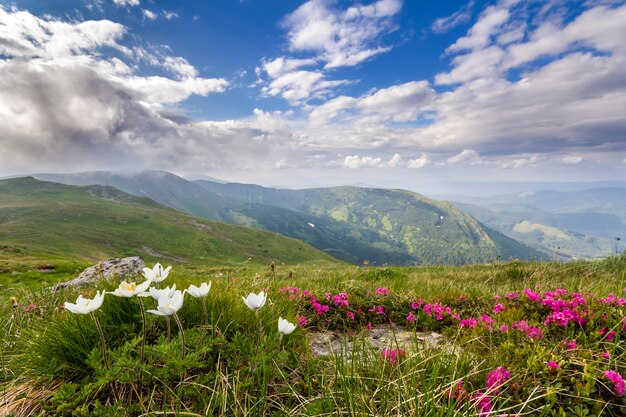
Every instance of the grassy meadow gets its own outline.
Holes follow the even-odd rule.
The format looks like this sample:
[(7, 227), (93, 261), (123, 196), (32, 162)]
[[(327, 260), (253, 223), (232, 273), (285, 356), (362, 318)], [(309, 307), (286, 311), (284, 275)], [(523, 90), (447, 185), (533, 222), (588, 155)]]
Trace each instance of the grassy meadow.
[[(626, 400), (622, 375), (626, 375), (626, 257), (566, 263), (513, 262), (484, 265), (381, 268), (340, 265), (247, 265), (214, 267), (198, 264), (176, 264), (160, 288), (175, 284), (179, 290), (211, 280), (211, 290), (206, 298), (186, 297), (177, 315), (183, 332), (171, 318), (147, 314), (144, 327), (137, 297), (123, 298), (107, 293), (101, 307), (90, 315), (73, 314), (63, 308), (64, 301), (74, 302), (79, 294), (92, 299), (98, 290), (114, 291), (118, 283), (103, 282), (93, 288), (52, 292), (42, 289), (57, 280), (73, 277), (82, 264), (58, 260), (58, 273), (33, 268), (40, 263), (10, 262), (11, 254), (3, 254), (3, 303), (0, 309), (0, 361), (1, 367), (0, 416), (146, 416), (151, 415), (208, 416), (260, 415), (283, 416), (453, 416), (457, 415), (626, 416)], [(343, 335), (343, 350), (319, 357), (308, 343), (319, 334)], [(365, 336), (368, 328), (389, 329), (395, 334), (412, 334), (416, 337), (390, 340), (385, 350), (372, 347)], [(267, 302), (256, 314), (243, 303), (242, 296), (261, 291), (267, 293)], [(443, 335), (445, 346), (421, 344), (419, 334), (433, 331)], [(279, 316), (299, 325), (293, 333), (281, 336), (276, 328)], [(151, 297), (141, 298), (146, 310), (158, 305)], [(98, 319), (105, 340), (105, 355), (94, 317)]]

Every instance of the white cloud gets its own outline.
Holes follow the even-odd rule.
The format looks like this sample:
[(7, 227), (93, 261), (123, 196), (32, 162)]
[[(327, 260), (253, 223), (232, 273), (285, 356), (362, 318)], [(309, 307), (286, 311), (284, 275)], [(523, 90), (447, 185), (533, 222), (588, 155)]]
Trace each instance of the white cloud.
[(150, 20), (156, 20), (158, 16), (158, 14), (147, 9), (142, 9), (142, 13), (144, 17)]
[(368, 157), (370, 156), (359, 157), (359, 155), (355, 155), (353, 156), (346, 156), (343, 162), (344, 166), (351, 169), (380, 167), (384, 164), (380, 157)]
[(463, 8), (452, 14), (448, 16), (436, 19), (433, 23), (431, 27), (432, 31), (439, 34), (447, 32), (464, 23), (468, 22), (471, 18), (474, 1), (469, 1)]
[(393, 168), (394, 167), (398, 166), (402, 161), (402, 157), (399, 153), (395, 153), (392, 157), (387, 163), (388, 166)]
[(318, 126), (323, 125), (337, 118), (340, 114), (349, 115), (348, 119), (353, 120), (357, 118), (363, 121), (380, 123), (384, 121), (403, 122), (409, 122), (415, 120), (421, 112), (429, 106), (435, 96), (435, 92), (426, 81), (420, 81), (395, 85), (365, 94), (358, 98), (340, 96), (314, 108), (309, 115), (309, 119), (313, 125)]
[(471, 164), (469, 165), (479, 164), (483, 162), (480, 156), (475, 150), (465, 149), (460, 153), (447, 159), (446, 162), (448, 165)]
[(532, 166), (546, 158), (538, 155), (533, 155), (533, 156), (521, 158), (516, 158), (508, 160), (503, 161), (499, 162), (501, 167), (507, 169), (514, 169), (528, 167)]
[(140, 0), (113, 0), (113, 3), (118, 6), (124, 6), (122, 7), (131, 6), (139, 6), (140, 4)]
[(408, 168), (415, 169), (423, 168), (431, 163), (431, 161), (425, 153), (422, 153), (420, 157), (419, 158), (411, 159), (408, 161), (407, 166)]
[(568, 165), (577, 165), (583, 162), (583, 158), (579, 156), (565, 156), (567, 157), (563, 157), (561, 161), (565, 164)]
[(269, 85), (262, 88), (263, 93), (270, 96), (280, 96), (291, 103), (295, 105), (301, 104), (313, 98), (323, 99), (332, 94), (333, 88), (348, 83), (346, 80), (326, 80), (324, 74), (320, 71), (309, 71), (301, 70), (286, 73), (273, 80)]
[(471, 28), (466, 36), (458, 39), (454, 44), (447, 48), (447, 52), (457, 52), (463, 50), (475, 50), (480, 49), (486, 46), (490, 43), (492, 36), (496, 35), (504, 23), (509, 19), (510, 15), (508, 8), (500, 6), (490, 6), (482, 12), (477, 23)]
[(284, 19), (284, 24), (288, 29), (289, 49), (293, 52), (312, 52), (317, 54), (317, 59), (326, 62), (325, 68), (332, 68), (356, 65), (374, 56), (389, 50), (390, 46), (383, 46), (378, 43), (378, 38), (383, 34), (392, 31), (395, 27), (391, 18), (401, 10), (402, 4), (401, 0), (380, 0), (370, 5), (355, 5), (343, 11), (331, 9), (329, 2), (322, 0), (310, 0)]

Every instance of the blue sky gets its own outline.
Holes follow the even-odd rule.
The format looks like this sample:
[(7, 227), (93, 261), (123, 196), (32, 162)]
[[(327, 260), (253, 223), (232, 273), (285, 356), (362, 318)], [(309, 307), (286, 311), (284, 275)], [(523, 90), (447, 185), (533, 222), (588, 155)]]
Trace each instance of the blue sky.
[(0, 2), (0, 116), (13, 122), (0, 127), (0, 175), (53, 171), (164, 169), (191, 177), (206, 175), (237, 181), (294, 187), (360, 183), (433, 192), (449, 181), (582, 181), (623, 179), (626, 171), (626, 2), (605, 0), (569, 1), (521, 0), (428, 2), (393, 0), (343, 1), (233, 0), (211, 1), (103, 0), (25, 1)]

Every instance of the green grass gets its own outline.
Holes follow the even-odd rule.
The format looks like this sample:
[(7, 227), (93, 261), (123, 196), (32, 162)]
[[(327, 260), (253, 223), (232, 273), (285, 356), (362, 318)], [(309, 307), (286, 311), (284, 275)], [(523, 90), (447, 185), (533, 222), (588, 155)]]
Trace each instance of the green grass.
[(300, 241), (269, 232), (217, 223), (182, 214), (157, 204), (150, 200), (131, 196), (113, 188), (100, 186), (80, 187), (43, 182), (30, 178), (0, 180), (0, 252), (43, 258), (59, 258), (96, 261), (117, 256), (141, 256), (147, 260), (162, 259), (180, 263), (256, 264), (283, 263), (318, 263), (335, 262), (333, 258)]
[[(512, 373), (497, 393), (488, 392), (495, 414), (562, 416), (618, 416), (626, 414), (626, 400), (614, 393), (612, 383), (602, 375), (604, 370), (615, 370), (626, 376), (626, 331), (621, 328), (626, 318), (626, 307), (599, 302), (610, 293), (623, 298), (626, 284), (626, 256), (598, 262), (552, 263), (515, 262), (489, 265), (394, 268), (372, 268), (338, 265), (309, 265), (266, 267), (248, 265), (213, 267), (202, 264), (176, 264), (165, 285), (177, 284), (178, 288), (210, 280), (214, 283), (207, 300), (187, 298), (180, 312), (188, 348), (183, 356), (180, 336), (172, 321), (172, 338), (167, 340), (167, 321), (164, 317), (148, 316), (145, 363), (140, 363), (142, 325), (137, 300), (106, 296), (102, 308), (95, 313), (104, 329), (110, 362), (105, 370), (98, 333), (90, 317), (70, 314), (62, 308), (63, 301), (74, 301), (78, 293), (69, 289), (56, 293), (15, 290), (20, 304), (16, 309), (6, 301), (0, 315), (1, 364), (3, 380), (0, 405), (3, 415), (225, 415), (331, 415), (448, 416), (477, 414), (476, 402), (469, 398), (485, 392), (486, 374), (501, 365)], [(432, 330), (442, 333), (452, 349), (390, 344), (407, 351), (393, 366), (362, 338), (368, 324), (388, 327), (394, 321), (396, 334)], [(524, 298), (524, 287), (542, 294), (560, 287), (569, 293), (582, 293), (591, 311), (587, 325), (543, 326), (548, 308)], [(355, 347), (352, 360), (338, 355), (314, 357), (307, 342), (319, 330), (345, 334)], [(472, 329), (460, 328), (453, 316), (445, 312), (441, 321), (410, 305), (421, 298), (426, 303), (445, 305), (464, 319), (488, 314), (495, 320), (493, 332), (483, 323)], [(543, 338), (535, 341), (516, 329), (502, 334), (497, 326), (523, 320), (542, 329)], [(279, 315), (293, 322), (305, 315), (309, 324), (280, 340), (275, 326)], [(264, 290), (270, 295), (258, 318), (242, 303), (241, 296)], [(349, 307), (335, 307), (324, 294), (347, 293)], [(330, 310), (318, 317), (305, 289)], [(449, 398), (460, 380), (467, 395), (464, 399)], [(555, 359), (562, 369), (550, 373), (544, 362)], [(567, 350), (560, 341), (576, 339), (578, 344), (575, 350)], [(497, 315), (491, 310), (498, 301), (507, 308)], [(384, 306), (384, 315), (366, 311), (373, 306)], [(418, 321), (409, 324), (404, 317), (414, 311)], [(505, 295), (515, 290), (520, 298), (509, 301)], [(202, 303), (206, 302), (209, 323), (207, 328)], [(389, 288), (389, 294), (376, 294), (378, 287)], [(114, 283), (101, 283), (97, 288), (114, 288)], [(605, 334), (612, 329), (617, 330), (612, 341)], [(154, 301), (145, 298), (147, 308), (154, 308)], [(347, 311), (357, 313), (354, 321), (348, 318)], [(93, 297), (96, 288), (82, 291)], [(602, 358), (602, 351), (611, 354), (609, 359)], [(25, 312), (24, 305), (36, 306)]]

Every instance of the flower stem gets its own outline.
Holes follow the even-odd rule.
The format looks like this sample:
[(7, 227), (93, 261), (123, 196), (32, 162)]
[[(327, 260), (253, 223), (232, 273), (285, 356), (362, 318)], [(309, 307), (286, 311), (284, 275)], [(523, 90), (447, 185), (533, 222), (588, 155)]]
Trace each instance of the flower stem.
[(140, 308), (142, 319), (142, 331), (141, 352), (141, 362), (139, 363), (143, 364), (144, 363), (145, 355), (145, 350), (146, 328), (146, 323), (145, 310), (143, 304), (143, 303), (140, 297), (137, 297), (137, 298)]
[(186, 349), (186, 340), (184, 330), (182, 326), (182, 324), (176, 313), (174, 313), (174, 318), (178, 326), (179, 330), (181, 334), (182, 344), (182, 351), (183, 357), (185, 357)]
[(94, 321), (98, 330), (100, 337), (102, 353), (103, 353), (103, 357), (105, 369), (109, 370), (108, 355), (103, 331), (99, 322), (99, 321), (92, 311), (90, 314)]

